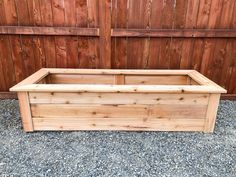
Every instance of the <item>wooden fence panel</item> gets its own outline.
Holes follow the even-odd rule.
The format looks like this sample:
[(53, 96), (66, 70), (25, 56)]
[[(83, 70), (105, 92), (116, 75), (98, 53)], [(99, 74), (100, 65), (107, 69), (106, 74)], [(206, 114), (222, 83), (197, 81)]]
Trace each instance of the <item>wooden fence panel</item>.
[(164, 69), (196, 69), (228, 90), (229, 97), (236, 97), (236, 2), (232, 0), (150, 0), (0, 0), (0, 92), (7, 92), (9, 88), (42, 67), (79, 68), (117, 68)]

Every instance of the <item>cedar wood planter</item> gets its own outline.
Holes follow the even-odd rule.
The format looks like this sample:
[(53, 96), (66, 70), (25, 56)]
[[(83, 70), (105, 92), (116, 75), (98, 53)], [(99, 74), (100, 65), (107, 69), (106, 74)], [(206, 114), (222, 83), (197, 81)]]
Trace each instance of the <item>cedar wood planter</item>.
[(23, 126), (24, 130), (28, 132), (32, 131), (51, 130), (104, 130), (149, 131), (194, 131), (213, 132), (215, 123), (217, 110), (221, 93), (226, 93), (226, 90), (222, 88), (196, 71), (192, 70), (120, 70), (98, 69), (93, 70), (89, 69), (48, 69), (44, 68), (35, 73), (10, 89), (10, 91), (17, 91), (18, 95)]

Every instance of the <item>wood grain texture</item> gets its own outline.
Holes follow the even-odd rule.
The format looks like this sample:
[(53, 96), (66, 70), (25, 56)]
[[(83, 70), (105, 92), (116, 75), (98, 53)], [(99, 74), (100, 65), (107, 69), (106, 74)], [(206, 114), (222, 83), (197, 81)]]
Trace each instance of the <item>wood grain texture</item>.
[(49, 118), (36, 118), (38, 119), (33, 119), (34, 129), (39, 131), (46, 130), (54, 131), (65, 130), (112, 130), (135, 131), (203, 131), (204, 125), (204, 119), (173, 119), (175, 120), (169, 119), (148, 119), (145, 123), (141, 120), (136, 118), (108, 118), (104, 120), (100, 118), (83, 118), (78, 119), (74, 118), (69, 118), (65, 119), (61, 118), (52, 119), (54, 118), (47, 119)]
[(18, 97), (20, 109), (22, 123), (24, 130), (24, 131), (28, 132), (32, 132), (34, 130), (32, 121), (30, 105), (29, 104), (28, 93), (26, 92), (19, 92), (18, 95)]
[[(230, 94), (235, 94), (235, 52), (236, 6), (234, 0), (177, 0), (105, 0), (103, 1), (97, 0), (0, 0), (0, 54), (1, 62), (0, 91), (6, 91), (11, 87), (42, 67), (93, 68), (115, 68), (162, 69), (167, 68), (172, 69), (196, 69), (228, 90)], [(98, 31), (102, 32), (102, 28), (108, 45), (100, 45), (100, 41), (105, 38), (98, 36)], [(110, 57), (109, 62), (105, 58), (100, 56), (102, 54)], [(107, 10), (98, 10), (103, 7)], [(87, 34), (91, 36), (78, 36)]]
[(204, 132), (211, 133), (214, 131), (215, 124), (217, 112), (220, 98), (220, 95), (218, 94), (211, 94), (209, 98), (209, 101), (207, 110), (206, 119), (205, 123)]
[(99, 3), (99, 17), (100, 35), (100, 46), (104, 46), (102, 47), (100, 47), (100, 57), (99, 64), (100, 68), (111, 68), (111, 8), (110, 10), (111, 4), (111, 0), (100, 0), (103, 1)]
[(179, 104), (192, 105), (208, 105), (208, 100), (209, 94), (164, 94), (138, 93), (140, 94), (132, 93), (129, 94), (125, 93), (115, 93), (117, 94), (111, 93), (59, 93), (61, 92), (39, 93), (33, 92), (29, 93), (30, 103), (37, 104), (48, 104), (46, 103), (55, 104), (92, 104), (101, 104), (103, 105), (108, 104), (112, 105), (113, 104), (128, 104), (132, 105), (140, 104), (144, 105), (153, 104), (174, 104), (181, 105)]

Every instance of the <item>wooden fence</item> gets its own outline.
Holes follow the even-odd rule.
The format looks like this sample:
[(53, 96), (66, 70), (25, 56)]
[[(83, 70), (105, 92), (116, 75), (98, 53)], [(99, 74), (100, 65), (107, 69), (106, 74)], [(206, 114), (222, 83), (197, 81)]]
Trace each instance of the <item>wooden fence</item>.
[(232, 0), (0, 0), (0, 97), (11, 97), (8, 93), (9, 88), (42, 67), (73, 68), (115, 68), (170, 69), (196, 69), (228, 90), (227, 98), (236, 98), (236, 2)]

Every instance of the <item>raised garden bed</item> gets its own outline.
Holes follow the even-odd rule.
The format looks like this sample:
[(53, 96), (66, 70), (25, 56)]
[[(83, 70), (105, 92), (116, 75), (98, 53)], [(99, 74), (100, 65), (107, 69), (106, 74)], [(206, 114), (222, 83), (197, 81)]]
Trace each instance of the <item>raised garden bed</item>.
[(196, 71), (192, 70), (117, 70), (97, 69), (93, 70), (89, 69), (45, 69), (40, 70), (10, 89), (10, 91), (16, 91), (18, 95), (24, 131), (61, 130), (114, 130), (137, 131), (196, 131), (213, 132), (215, 123), (217, 110), (221, 93), (226, 93), (226, 90), (211, 81)]

